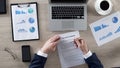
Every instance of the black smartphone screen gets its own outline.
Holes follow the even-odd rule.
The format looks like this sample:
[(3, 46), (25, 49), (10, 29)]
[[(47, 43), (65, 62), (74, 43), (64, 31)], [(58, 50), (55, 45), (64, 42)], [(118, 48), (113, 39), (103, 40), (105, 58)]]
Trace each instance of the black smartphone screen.
[(30, 62), (31, 61), (31, 57), (30, 46), (28, 45), (23, 45), (22, 48), (22, 61), (25, 62)]
[(0, 0), (0, 14), (5, 14), (6, 12), (6, 0)]

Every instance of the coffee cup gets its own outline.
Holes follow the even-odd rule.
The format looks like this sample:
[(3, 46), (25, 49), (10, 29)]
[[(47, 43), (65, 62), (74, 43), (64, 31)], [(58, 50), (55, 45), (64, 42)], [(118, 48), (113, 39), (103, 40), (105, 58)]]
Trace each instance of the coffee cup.
[(96, 10), (98, 14), (103, 15), (108, 15), (112, 10), (112, 6), (113, 8), (112, 2), (109, 0), (96, 0), (95, 5), (95, 10)]

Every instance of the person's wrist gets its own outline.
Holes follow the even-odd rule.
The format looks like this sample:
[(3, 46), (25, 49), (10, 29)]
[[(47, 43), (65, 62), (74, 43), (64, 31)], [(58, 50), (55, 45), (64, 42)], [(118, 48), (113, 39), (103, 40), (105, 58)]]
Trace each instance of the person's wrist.
[(83, 52), (84, 55), (88, 53), (90, 51), (88, 49), (84, 51)]
[(41, 52), (48, 54), (50, 52), (46, 49), (44, 48), (41, 48)]
[(84, 55), (82, 56), (86, 59), (90, 57), (91, 55), (92, 57), (92, 53), (89, 49), (88, 53), (87, 53)]
[(48, 54), (44, 53), (40, 50), (37, 52), (37, 55), (44, 57), (48, 57)]

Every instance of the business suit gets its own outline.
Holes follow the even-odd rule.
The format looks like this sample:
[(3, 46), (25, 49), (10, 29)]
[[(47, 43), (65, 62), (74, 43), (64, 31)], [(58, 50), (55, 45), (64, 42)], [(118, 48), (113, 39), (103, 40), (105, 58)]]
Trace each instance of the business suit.
[[(88, 57), (90, 58), (85, 59), (85, 61), (88, 65), (89, 68), (103, 68), (103, 66), (98, 58), (94, 52), (92, 55), (93, 56)], [(46, 62), (47, 58), (40, 56), (39, 57), (36, 53), (34, 57), (34, 58), (31, 63), (29, 67), (30, 68), (44, 68), (44, 66)]]
[(90, 58), (85, 59), (85, 61), (88, 65), (89, 68), (103, 68), (103, 66), (99, 59), (98, 58), (94, 52), (92, 55), (93, 56), (88, 57)]

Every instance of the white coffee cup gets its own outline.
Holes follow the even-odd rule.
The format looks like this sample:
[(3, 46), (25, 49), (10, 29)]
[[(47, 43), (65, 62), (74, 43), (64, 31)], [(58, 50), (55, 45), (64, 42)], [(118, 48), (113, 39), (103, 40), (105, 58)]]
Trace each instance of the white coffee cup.
[(112, 10), (112, 6), (113, 8), (112, 2), (109, 0), (96, 0), (95, 5), (95, 10), (96, 10), (98, 14), (103, 15), (108, 15)]

